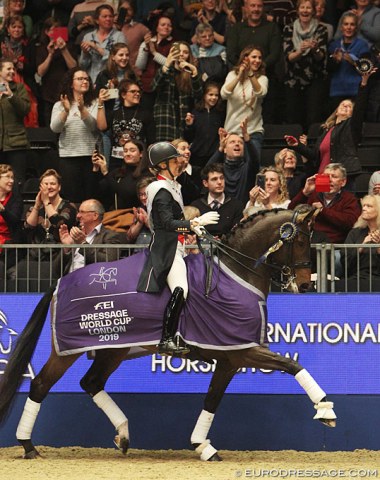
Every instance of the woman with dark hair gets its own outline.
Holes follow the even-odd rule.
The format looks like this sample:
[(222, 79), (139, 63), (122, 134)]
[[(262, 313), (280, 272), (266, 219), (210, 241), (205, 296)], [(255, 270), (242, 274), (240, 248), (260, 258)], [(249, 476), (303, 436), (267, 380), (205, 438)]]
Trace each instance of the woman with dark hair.
[(51, 17), (45, 20), (42, 29), (39, 43), (36, 47), (36, 61), (37, 73), (41, 80), (40, 98), (43, 102), (42, 109), (40, 105), (40, 117), (42, 117), (44, 125), (48, 126), (50, 123), (51, 114), (53, 106), (59, 97), (59, 87), (61, 80), (66, 72), (77, 65), (75, 48), (71, 43), (67, 43), (60, 37), (54, 41), (51, 37), (54, 28), (60, 25), (58, 21)]
[(152, 86), (152, 82), (160, 66), (164, 65), (170, 50), (173, 43), (172, 31), (173, 29), (171, 17), (161, 16), (155, 20), (155, 24), (151, 32), (147, 33), (144, 38), (144, 42), (141, 43), (135, 65), (142, 73), (141, 75), (142, 89), (144, 93), (143, 103), (149, 108), (153, 108), (155, 97)]
[(109, 97), (109, 91), (106, 89), (101, 89), (99, 93), (97, 120), (98, 128), (102, 131), (111, 130), (112, 142), (112, 149), (110, 163), (110, 168), (119, 167), (123, 156), (123, 146), (127, 140), (138, 140), (148, 144), (153, 143), (155, 139), (155, 125), (153, 120), (152, 113), (140, 105), (141, 95), (141, 90), (140, 86), (136, 81), (123, 79), (119, 85), (119, 93), (120, 107), (115, 110), (107, 111), (103, 108)]
[(69, 200), (78, 203), (93, 196), (93, 188), (91, 182), (93, 178), (91, 158), (97, 141), (99, 137), (96, 121), (98, 106), (95, 93), (91, 79), (87, 73), (79, 67), (75, 67), (67, 72), (64, 78), (59, 101), (55, 103), (53, 108), (50, 127), (54, 132), (59, 134), (59, 164), (64, 194)]
[(145, 148), (141, 142), (134, 140), (128, 140), (123, 147), (123, 165), (115, 170), (109, 171), (105, 157), (98, 153), (93, 153), (92, 160), (95, 171), (100, 172), (96, 175), (102, 195), (103, 204), (110, 206), (114, 209), (118, 209), (131, 208), (139, 204), (137, 195), (136, 186), (138, 180), (144, 175), (148, 173)]
[(164, 65), (157, 72), (152, 84), (152, 88), (156, 93), (156, 98), (153, 113), (156, 126), (156, 137), (157, 141), (172, 140), (175, 138), (183, 137), (186, 115), (202, 97), (202, 83), (189, 46), (187, 42), (180, 41), (172, 46)]
[(247, 119), (248, 123), (248, 133), (257, 153), (257, 157), (260, 157), (261, 146), (264, 132), (262, 114), (262, 104), (268, 90), (268, 79), (265, 75), (265, 66), (263, 60), (263, 52), (261, 47), (253, 46), (247, 46), (241, 52), (238, 63), (235, 67), (227, 76), (224, 84), (221, 89), (221, 97), (227, 101), (227, 109), (224, 127), (228, 133), (240, 132), (240, 124), (242, 120)]

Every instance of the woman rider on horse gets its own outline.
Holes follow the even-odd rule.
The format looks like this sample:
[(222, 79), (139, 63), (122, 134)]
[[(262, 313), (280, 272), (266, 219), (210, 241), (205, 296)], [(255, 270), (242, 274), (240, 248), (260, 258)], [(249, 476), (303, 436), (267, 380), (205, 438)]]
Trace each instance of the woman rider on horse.
[(150, 168), (156, 172), (156, 180), (147, 186), (147, 207), (152, 233), (152, 238), (149, 248), (149, 254), (138, 282), (137, 290), (143, 292), (158, 293), (168, 284), (172, 294), (165, 310), (162, 335), (158, 348), (159, 354), (184, 355), (189, 352), (188, 346), (182, 346), (174, 341), (180, 314), (188, 292), (187, 272), (184, 260), (185, 253), (184, 234), (193, 231), (198, 235), (202, 235), (202, 226), (218, 223), (219, 215), (214, 210), (192, 220), (184, 220), (183, 203), (181, 187), (175, 179), (182, 173), (184, 166), (179, 153), (173, 145), (168, 142), (159, 142), (152, 145), (148, 151)]

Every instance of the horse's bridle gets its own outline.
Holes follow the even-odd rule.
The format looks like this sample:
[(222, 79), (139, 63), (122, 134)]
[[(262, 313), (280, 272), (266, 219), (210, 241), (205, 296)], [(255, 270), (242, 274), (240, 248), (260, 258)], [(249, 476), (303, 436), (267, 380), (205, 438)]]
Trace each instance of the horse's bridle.
[[(279, 239), (267, 249), (261, 257), (257, 259), (247, 255), (227, 245), (223, 244), (220, 240), (216, 240), (213, 236), (206, 231), (204, 238), (208, 240), (213, 248), (214, 246), (217, 252), (221, 251), (232, 260), (250, 272), (256, 275), (261, 276), (256, 270), (259, 265), (264, 264), (271, 268), (281, 275), (285, 279), (279, 281), (272, 277), (272, 281), (283, 289), (287, 289), (294, 281), (296, 277), (294, 270), (302, 268), (310, 268), (311, 264), (310, 260), (306, 262), (291, 262), (293, 255), (293, 243), (298, 234), (302, 234), (310, 238), (311, 232), (304, 230), (296, 223), (298, 212), (294, 212), (292, 219), (288, 222), (284, 222), (279, 229)], [(268, 262), (268, 257), (282, 247), (287, 248), (289, 261), (286, 265), (281, 265), (272, 261)], [(254, 262), (253, 268), (245, 264), (236, 258), (233, 254), (236, 254), (241, 257)]]

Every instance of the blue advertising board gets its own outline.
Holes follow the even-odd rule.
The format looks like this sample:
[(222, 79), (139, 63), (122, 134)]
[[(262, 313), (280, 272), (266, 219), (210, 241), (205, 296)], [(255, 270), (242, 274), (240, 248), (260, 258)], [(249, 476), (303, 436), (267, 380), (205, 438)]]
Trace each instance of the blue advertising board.
[[(303, 295), (273, 294), (268, 297), (269, 337), (271, 350), (294, 359), (309, 370), (324, 390), (330, 394), (380, 394), (380, 367), (378, 345), (380, 341), (380, 295), (372, 294), (307, 294)], [(124, 362), (108, 381), (106, 389), (110, 392), (155, 393), (206, 393), (214, 366), (200, 362), (152, 355)], [(1, 294), (0, 299), (0, 375), (4, 369), (16, 340), (41, 296), (37, 294)], [(286, 394), (303, 393), (297, 382), (289, 375), (279, 372), (244, 369), (235, 376), (228, 389), (228, 393)], [(49, 357), (51, 346), (50, 322), (46, 320), (36, 351), (27, 371), (21, 391), (28, 391), (30, 381), (40, 370)], [(84, 354), (53, 388), (53, 392), (81, 392), (79, 381), (91, 364)]]

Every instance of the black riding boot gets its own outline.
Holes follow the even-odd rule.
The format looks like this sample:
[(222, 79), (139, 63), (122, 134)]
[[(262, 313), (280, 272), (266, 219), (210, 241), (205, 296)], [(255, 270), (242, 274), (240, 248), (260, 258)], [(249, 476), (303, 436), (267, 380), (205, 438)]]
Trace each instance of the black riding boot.
[(162, 337), (158, 347), (158, 353), (163, 354), (168, 354), (178, 356), (186, 355), (190, 350), (186, 345), (184, 346), (177, 345), (174, 339), (178, 324), (179, 317), (184, 304), (184, 300), (183, 289), (180, 287), (176, 287), (173, 292), (165, 310)]

